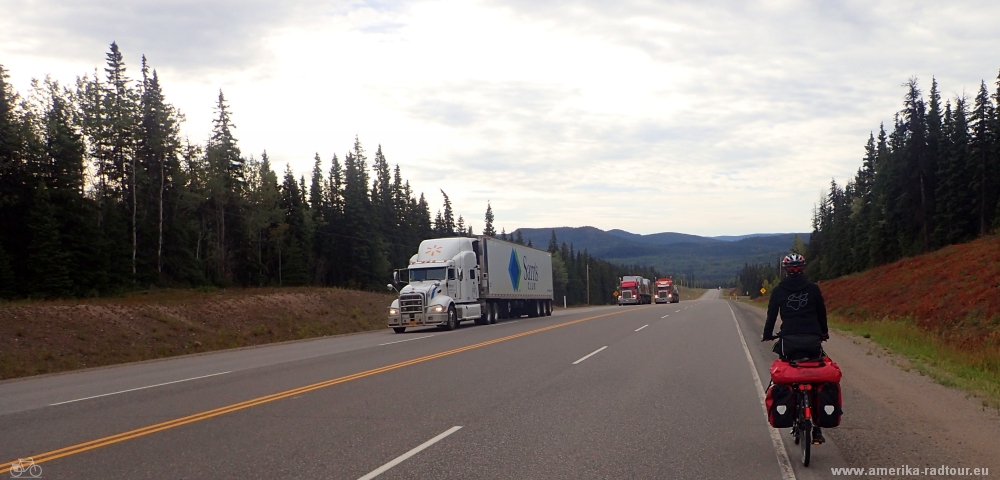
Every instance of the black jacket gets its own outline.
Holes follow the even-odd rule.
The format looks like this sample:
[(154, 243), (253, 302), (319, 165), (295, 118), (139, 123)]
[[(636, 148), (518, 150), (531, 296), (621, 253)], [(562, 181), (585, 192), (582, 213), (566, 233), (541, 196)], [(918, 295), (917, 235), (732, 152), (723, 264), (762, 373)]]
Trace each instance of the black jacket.
[(769, 303), (766, 322), (763, 334), (765, 340), (772, 337), (776, 319), (780, 312), (782, 322), (778, 337), (791, 334), (807, 334), (824, 335), (828, 334), (827, 314), (821, 291), (817, 285), (806, 280), (802, 274), (785, 277), (773, 291)]

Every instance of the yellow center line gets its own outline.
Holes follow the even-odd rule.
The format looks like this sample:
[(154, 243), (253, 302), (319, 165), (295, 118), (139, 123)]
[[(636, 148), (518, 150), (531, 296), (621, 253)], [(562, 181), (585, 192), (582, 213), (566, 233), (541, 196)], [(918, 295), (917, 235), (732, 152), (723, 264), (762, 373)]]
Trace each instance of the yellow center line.
[[(76, 454), (199, 421), (323, 388), (451, 355), (526, 336), (587, 321), (636, 310), (630, 309), (571, 321), (536, 329), (405, 361), (284, 391), (160, 423), (74, 445), (32, 456), (35, 463), (41, 463)], [(9, 472), (18, 460), (0, 464), (0, 474)]]

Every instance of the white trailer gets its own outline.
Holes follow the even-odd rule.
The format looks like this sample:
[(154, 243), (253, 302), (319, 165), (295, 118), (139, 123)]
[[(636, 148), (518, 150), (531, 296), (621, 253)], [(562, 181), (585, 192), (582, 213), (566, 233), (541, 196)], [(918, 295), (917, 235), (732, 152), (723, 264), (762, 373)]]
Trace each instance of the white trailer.
[[(388, 324), (396, 333), (403, 333), (407, 327), (436, 326), (450, 330), (463, 321), (472, 320), (479, 324), (495, 323), (500, 319), (527, 315), (531, 317), (551, 315), (553, 294), (551, 255), (547, 252), (485, 236), (432, 239), (422, 241), (416, 255), (411, 258), (409, 268), (395, 271), (394, 282), (407, 284), (398, 290), (399, 296), (388, 309)], [(389, 289), (397, 290), (395, 284), (388, 284)]]

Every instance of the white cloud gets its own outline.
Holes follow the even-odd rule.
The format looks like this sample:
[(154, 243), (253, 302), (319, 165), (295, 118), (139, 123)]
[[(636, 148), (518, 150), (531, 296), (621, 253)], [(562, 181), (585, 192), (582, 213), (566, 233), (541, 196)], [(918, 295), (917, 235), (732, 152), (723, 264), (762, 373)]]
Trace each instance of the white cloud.
[(381, 143), (386, 155), (437, 208), (443, 187), (460, 213), (480, 229), (486, 201), (491, 199), (498, 223), (505, 228), (590, 225), (641, 232), (676, 231), (705, 234), (808, 230), (812, 205), (833, 176), (843, 182), (857, 169), (868, 133), (900, 107), (902, 82), (916, 74), (927, 89), (934, 74), (946, 95), (977, 89), (980, 78), (991, 78), (999, 65), (997, 6), (975, 2), (915, 5), (908, 2), (573, 2), (504, 1), (338, 2), (165, 2), (76, 2), (7, 0), (14, 14), (0, 25), (0, 59), (23, 89), (29, 76), (50, 73), (64, 82), (101, 64), (108, 42), (118, 40), (134, 72), (142, 51), (159, 70), (169, 99), (188, 114), (185, 129), (195, 142), (207, 137), (216, 90), (223, 88), (231, 104), (244, 153), (258, 155), (265, 147), (274, 160), (307, 174), (315, 151), (326, 160), (347, 150), (356, 134), (371, 152)]

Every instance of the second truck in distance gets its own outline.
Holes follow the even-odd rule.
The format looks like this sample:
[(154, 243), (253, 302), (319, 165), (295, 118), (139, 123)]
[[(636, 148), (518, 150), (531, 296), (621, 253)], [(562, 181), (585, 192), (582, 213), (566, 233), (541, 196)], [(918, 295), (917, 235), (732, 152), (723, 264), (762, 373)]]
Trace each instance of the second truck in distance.
[(673, 282), (671, 278), (660, 278), (655, 282), (656, 290), (655, 303), (677, 303), (680, 301), (678, 287)]

